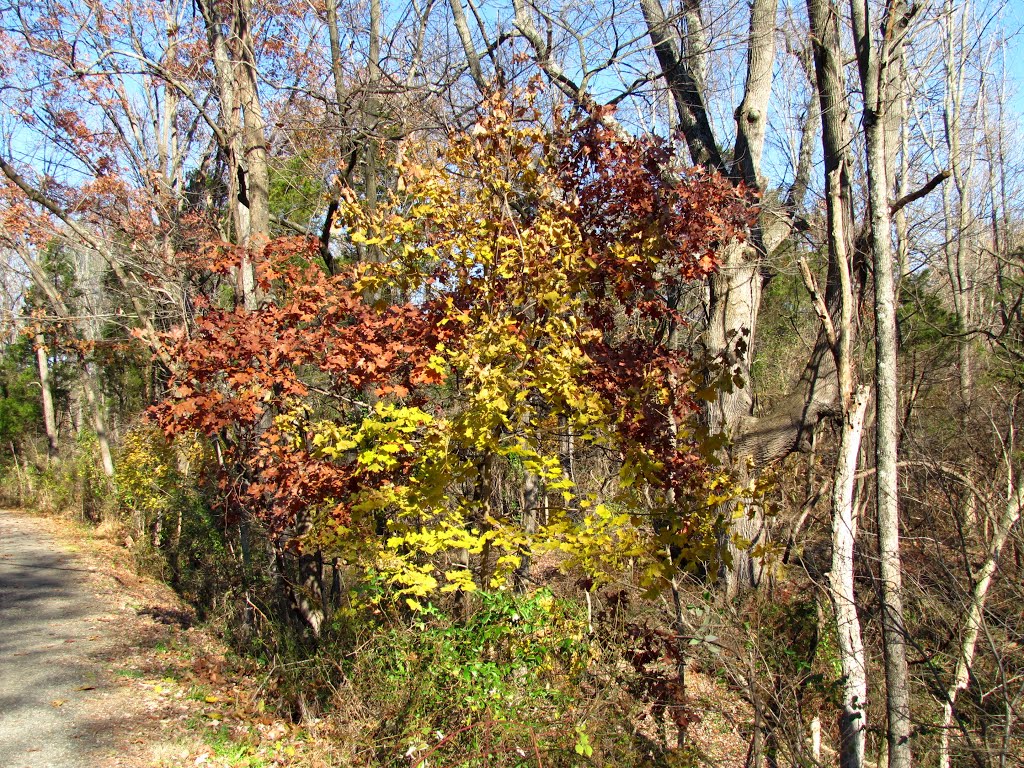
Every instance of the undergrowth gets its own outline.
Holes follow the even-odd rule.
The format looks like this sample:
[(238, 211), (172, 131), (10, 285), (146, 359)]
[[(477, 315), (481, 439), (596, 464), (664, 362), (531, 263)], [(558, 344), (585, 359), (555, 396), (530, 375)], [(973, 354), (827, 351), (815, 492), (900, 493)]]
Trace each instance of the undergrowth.
[[(73, 454), (40, 469), (29, 463), (14, 488), (8, 474), (3, 492), (44, 511), (70, 510), (76, 518), (118, 530), (115, 537), (133, 551), (137, 566), (169, 583), (196, 608), (199, 618), (232, 644), (260, 680), (266, 704), (295, 723), (318, 722), (317, 733), (330, 732), (331, 751), (351, 766), (488, 766), (518, 768), (574, 766), (686, 766), (696, 763), (693, 751), (673, 748), (657, 727), (642, 727), (665, 703), (657, 700), (670, 688), (664, 673), (647, 668), (635, 640), (650, 643), (658, 632), (620, 621), (613, 610), (589, 618), (579, 590), (539, 588), (528, 595), (499, 590), (450, 598), (445, 604), (425, 603), (418, 612), (374, 597), (380, 588), (367, 573), (346, 572), (347, 591), (316, 637), (273, 597), (280, 594), (271, 551), (255, 547), (246, 560), (239, 548), (239, 524), (205, 504), (202, 483), (179, 454), (162, 451), (154, 435), (128, 436), (118, 456), (118, 482), (109, 482), (98, 468), (93, 438), (82, 438)], [(214, 736), (213, 752), (225, 765), (264, 765), (246, 745)]]

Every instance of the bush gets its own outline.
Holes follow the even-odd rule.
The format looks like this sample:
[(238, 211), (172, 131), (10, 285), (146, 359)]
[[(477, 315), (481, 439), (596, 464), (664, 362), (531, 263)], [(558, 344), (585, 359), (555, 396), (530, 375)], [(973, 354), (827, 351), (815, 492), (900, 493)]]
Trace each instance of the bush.
[(476, 593), (476, 610), (460, 621), (433, 604), (407, 617), (389, 616), (371, 607), (340, 612), (312, 663), (278, 663), (278, 695), (307, 699), (316, 682), (332, 691), (327, 701), (353, 764), (380, 766), (588, 766), (677, 765), (635, 733), (622, 688), (598, 668), (619, 663), (617, 650), (601, 649), (597, 638), (589, 634), (584, 606), (542, 589), (526, 597), (506, 591)]
[(195, 607), (201, 619), (218, 604), (227, 605), (236, 593), (242, 574), (229, 549), (221, 519), (210, 507), (200, 481), (200, 473), (207, 458), (205, 443), (194, 436), (184, 436), (169, 444), (159, 430), (147, 424), (140, 424), (129, 430), (123, 438), (118, 455), (117, 494), (122, 518), (131, 530), (133, 549), (140, 564), (161, 576)]
[[(26, 456), (13, 457), (1, 473), (0, 494), (5, 502), (33, 508), (52, 514), (72, 514), (83, 520), (95, 523), (116, 521), (116, 498), (98, 463), (98, 451), (95, 433), (83, 430), (59, 462), (32, 461), (27, 458), (31, 451), (25, 451)], [(25, 448), (32, 449), (32, 443), (26, 443)]]

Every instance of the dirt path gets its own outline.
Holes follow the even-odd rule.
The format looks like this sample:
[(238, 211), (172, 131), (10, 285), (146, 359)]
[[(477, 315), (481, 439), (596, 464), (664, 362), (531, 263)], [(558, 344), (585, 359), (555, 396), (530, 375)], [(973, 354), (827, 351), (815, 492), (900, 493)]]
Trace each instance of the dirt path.
[(62, 768), (151, 765), (154, 747), (164, 743), (166, 726), (172, 719), (160, 699), (139, 683), (145, 672), (131, 668), (141, 655), (165, 644), (173, 630), (145, 615), (144, 596), (135, 593), (110, 572), (110, 563), (77, 549), (56, 521), (0, 509), (0, 765), (9, 768)]

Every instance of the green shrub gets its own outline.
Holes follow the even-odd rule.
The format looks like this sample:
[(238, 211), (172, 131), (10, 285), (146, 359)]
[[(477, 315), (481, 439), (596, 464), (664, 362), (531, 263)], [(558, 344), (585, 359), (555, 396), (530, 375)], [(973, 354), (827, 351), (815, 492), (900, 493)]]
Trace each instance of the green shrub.
[(479, 608), (463, 621), (454, 620), (432, 604), (406, 622), (389, 626), (379, 614), (370, 621), (367, 634), (347, 656), (341, 692), (333, 703), (342, 711), (354, 710), (373, 713), (371, 732), (359, 739), (364, 749), (374, 750), (367, 762), (379, 766), (434, 765), (501, 766), (640, 765), (640, 760), (622, 762), (623, 721), (597, 714), (609, 703), (596, 694), (590, 669), (595, 645), (588, 633), (583, 607), (542, 589), (529, 596), (518, 596), (506, 591), (478, 594)]

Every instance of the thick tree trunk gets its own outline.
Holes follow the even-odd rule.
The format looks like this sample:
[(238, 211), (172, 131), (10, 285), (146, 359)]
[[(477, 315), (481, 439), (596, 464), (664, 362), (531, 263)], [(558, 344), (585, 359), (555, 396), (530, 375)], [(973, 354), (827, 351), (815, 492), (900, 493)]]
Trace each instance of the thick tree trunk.
[[(693, 163), (714, 170), (725, 171), (726, 167), (715, 139), (704, 100), (701, 72), (703, 48), (703, 27), (699, 12), (700, 2), (685, 2), (686, 38), (679, 40), (674, 22), (668, 19), (660, 0), (639, 0), (640, 5), (661, 71), (673, 98), (681, 130), (685, 138)], [(757, 40), (765, 39), (760, 33)], [(771, 24), (774, 31), (774, 17)]]
[(238, 270), (238, 290), (245, 308), (250, 311), (258, 307), (260, 298), (255, 279), (254, 259), (258, 259), (269, 237), (269, 173), (264, 119), (260, 102), (254, 46), (251, 34), (252, 11), (251, 0), (232, 0), (228, 8), (209, 0), (200, 0), (199, 5), (204, 21), (214, 69), (220, 108), (220, 128), (218, 139), (229, 161), (229, 204), (235, 242), (243, 248)]
[(705, 334), (705, 346), (709, 354), (719, 354), (722, 363), (741, 384), (721, 390), (708, 412), (708, 425), (713, 432), (722, 432), (732, 439), (736, 439), (740, 420), (751, 416), (753, 393), (750, 385), (751, 343), (756, 333), (756, 327), (763, 286), (756, 249), (744, 243), (733, 243), (722, 252), (722, 263), (718, 272), (710, 278), (709, 319)]
[(771, 92), (775, 59), (775, 34), (778, 0), (754, 0), (751, 4), (748, 45), (747, 70), (743, 99), (735, 114), (737, 130), (734, 154), (734, 176), (759, 189), (763, 188), (760, 169), (767, 125), (767, 109)]
[[(710, 279), (707, 329), (704, 340), (708, 356), (717, 356), (742, 385), (725, 390), (707, 408), (706, 419), (711, 431), (724, 433), (732, 442), (728, 458), (741, 483), (751, 467), (760, 468), (808, 446), (814, 429), (821, 419), (835, 413), (838, 391), (834, 353), (824, 333), (820, 333), (810, 358), (793, 390), (768, 416), (753, 416), (750, 368), (765, 275), (766, 254), (788, 237), (793, 225), (786, 214), (766, 213), (747, 244), (732, 244), (722, 249), (720, 271)], [(747, 71), (742, 101), (736, 111), (737, 130), (732, 165), (726, 168), (708, 120), (700, 74), (702, 57), (702, 25), (699, 1), (684, 4), (686, 35), (682, 38), (668, 19), (660, 0), (639, 0), (659, 66), (672, 95), (682, 131), (694, 162), (725, 173), (754, 190), (762, 187), (760, 170), (775, 56), (776, 0), (755, 0), (751, 6), (747, 51)], [(720, 542), (720, 551), (730, 563), (719, 571), (728, 595), (758, 584), (762, 567), (749, 556), (749, 546), (735, 546), (736, 538), (744, 545), (762, 543), (767, 533), (761, 509), (750, 503), (745, 513), (732, 523)], [(826, 300), (833, 309), (837, 298), (834, 267), (830, 267)]]
[(334, 108), (338, 111), (339, 125), (340, 129), (341, 116), (346, 100), (344, 88), (345, 80), (342, 65), (342, 55), (341, 40), (337, 10), (337, 0), (328, 0), (326, 4), (326, 17), (328, 29), (332, 76), (335, 93), (335, 101)]
[[(746, 244), (736, 242), (724, 249), (720, 271), (710, 278), (709, 320), (705, 335), (706, 350), (718, 355), (726, 370), (722, 373), (732, 379), (732, 384), (719, 391), (716, 400), (708, 405), (706, 411), (708, 426), (712, 433), (720, 432), (733, 442), (729, 457), (738, 483), (749, 481), (748, 457), (758, 460), (754, 454), (763, 444), (760, 439), (749, 440), (751, 432), (742, 430), (741, 425), (750, 426), (753, 397), (750, 374), (752, 356), (751, 341), (754, 336), (763, 287), (758, 249)], [(762, 577), (762, 564), (749, 553), (753, 546), (763, 542), (766, 532), (763, 511), (758, 503), (747, 503), (741, 513), (728, 522), (719, 539), (719, 583), (727, 598), (757, 586)], [(725, 513), (732, 514), (732, 506)]]

